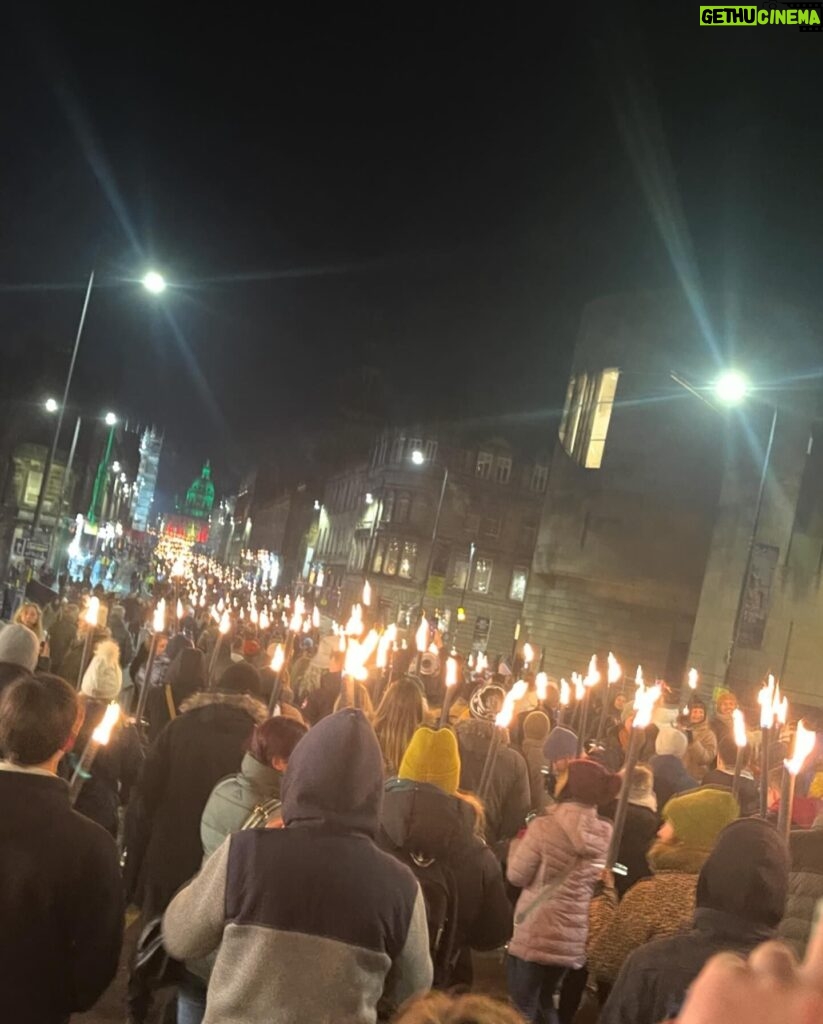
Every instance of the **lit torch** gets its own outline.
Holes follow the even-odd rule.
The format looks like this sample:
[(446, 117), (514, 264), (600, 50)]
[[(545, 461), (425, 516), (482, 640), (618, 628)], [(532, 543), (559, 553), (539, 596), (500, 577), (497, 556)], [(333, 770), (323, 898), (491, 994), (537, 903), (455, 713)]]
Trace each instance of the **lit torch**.
[(86, 626), (83, 650), (76, 685), (78, 691), (81, 686), (83, 676), (92, 658), (95, 631), (98, 624), (100, 605), (99, 597), (92, 596), (89, 601), (83, 617)]
[(558, 725), (565, 726), (565, 722), (571, 700), (571, 689), (567, 679), (561, 679), (560, 683), (559, 704), (560, 708), (558, 721)]
[(118, 702), (112, 702), (107, 706), (100, 722), (94, 730), (87, 744), (71, 778), (69, 786), (70, 801), (73, 807), (86, 780), (89, 776), (92, 765), (100, 747), (108, 744), (113, 728), (120, 719), (121, 711)]
[(597, 656), (592, 654), (586, 676), (582, 681), (584, 689), (581, 713), (581, 724), (578, 739), (577, 757), (581, 756), (583, 752), (588, 730), (588, 721), (592, 688), (599, 683), (601, 676), (597, 666)]
[(621, 679), (622, 675), (622, 668), (612, 652), (609, 652), (607, 658), (607, 683), (603, 697), (603, 704), (601, 710), (601, 714), (597, 737), (598, 744), (604, 740), (609, 712), (613, 705), (613, 701), (611, 687)]
[(269, 712), (270, 716), (274, 715), (276, 707), (279, 701), (282, 690), (282, 672), (285, 662), (285, 650), (283, 644), (276, 644), (270, 666), (271, 670), (275, 675), (269, 700)]
[(210, 682), (210, 687), (214, 687), (214, 676), (216, 665), (223, 642), (224, 638), (229, 632), (231, 628), (231, 620), (228, 610), (225, 610), (222, 615), (218, 629), (218, 634), (210, 661), (208, 677)]
[(459, 678), (458, 669), (459, 668), (457, 659), (453, 656), (449, 656), (446, 661), (445, 684), (445, 689), (439, 723), (441, 728), (448, 724), (448, 718), (450, 709)]
[(372, 599), (372, 589), (370, 584), (367, 579), (364, 583), (362, 593), (362, 603), (364, 607), (370, 607)]
[(735, 708), (732, 714), (734, 731), (734, 737), (737, 750), (732, 789), (732, 796), (739, 802), (742, 771), (745, 763), (748, 740), (745, 721), (743, 713), (739, 708)]
[(482, 801), (486, 800), (501, 741), (512, 720), (515, 702), (510, 691), (506, 696), (502, 708), (495, 718), (495, 725), (483, 767), (477, 791), (477, 797)]
[(797, 724), (797, 729), (795, 737), (794, 752), (792, 758), (784, 761), (778, 819), (778, 831), (788, 842), (792, 823), (792, 815), (797, 775), (802, 769), (807, 759), (814, 750), (816, 742), (816, 733), (806, 728), (804, 723), (801, 719)]

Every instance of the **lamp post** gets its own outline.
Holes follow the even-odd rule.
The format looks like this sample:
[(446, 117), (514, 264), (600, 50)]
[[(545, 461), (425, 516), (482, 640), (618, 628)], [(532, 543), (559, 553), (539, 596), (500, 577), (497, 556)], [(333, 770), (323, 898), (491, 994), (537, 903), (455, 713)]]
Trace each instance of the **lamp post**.
[(107, 440), (103, 456), (99, 465), (87, 517), (88, 522), (95, 526), (102, 512), (107, 482), (109, 465), (117, 423), (117, 418), (114, 413), (110, 412), (105, 415), (105, 422), (109, 429)]
[[(420, 593), (419, 609), (421, 614), (424, 610), (426, 595), (434, 557), (435, 547), (439, 526), (449, 475), (448, 466), (444, 466), (444, 470), (433, 527), (431, 544)], [(426, 458), (422, 451), (416, 449), (411, 455), (411, 460), (414, 465), (421, 466), (427, 462)]]
[[(63, 416), (68, 403), (69, 395), (77, 358), (95, 278), (95, 271), (92, 269), (89, 276), (63, 392), (62, 400), (54, 409), (58, 414), (51, 446), (46, 461), (37, 501), (29, 533), (33, 538), (40, 525), (43, 504), (48, 487), (50, 473), (55, 458), (63, 423)], [(165, 291), (166, 283), (162, 275), (153, 270), (146, 273), (142, 280), (143, 287), (152, 294), (158, 295)]]
[[(740, 586), (724, 673), (724, 685), (728, 684), (733, 659), (740, 634), (748, 580), (751, 573), (754, 549), (760, 524), (778, 417), (777, 406), (759, 399), (759, 404), (769, 407), (772, 413), (761, 470), (753, 521), (749, 536), (746, 560)], [(728, 407), (739, 406), (749, 399), (751, 394), (751, 384), (745, 375), (734, 369), (727, 369), (715, 380), (711, 389), (717, 401)], [(697, 388), (673, 372), (669, 374), (673, 381), (714, 410), (719, 411), (716, 405)]]

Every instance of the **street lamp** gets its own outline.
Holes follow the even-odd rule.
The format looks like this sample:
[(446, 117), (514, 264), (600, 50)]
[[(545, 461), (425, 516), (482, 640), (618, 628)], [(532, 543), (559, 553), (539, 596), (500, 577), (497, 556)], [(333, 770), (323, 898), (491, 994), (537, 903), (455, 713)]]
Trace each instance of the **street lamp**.
[(104, 419), (105, 424), (110, 427), (114, 426), (117, 422), (117, 416), (112, 412), (106, 412)]
[(58, 410), (59, 406), (57, 401), (52, 397), (48, 397), (45, 402), (45, 408), (48, 413), (53, 414)]
[(142, 277), (142, 284), (146, 290), (153, 294), (161, 294), (166, 290), (167, 284), (162, 274), (154, 270), (150, 270)]
[(713, 388), (716, 398), (725, 405), (736, 406), (742, 403), (747, 397), (750, 391), (750, 385), (748, 380), (741, 372), (731, 369), (721, 374), (715, 382)]
[[(434, 522), (430, 549), (427, 561), (426, 571), (423, 580), (420, 595), (420, 614), (423, 614), (428, 584), (431, 573), (437, 536), (449, 475), (448, 466), (444, 466), (444, 472)], [(412, 463), (417, 466), (423, 466), (427, 461), (423, 452), (419, 450), (414, 450), (410, 457)]]
[[(51, 447), (47, 456), (36, 505), (30, 529), (30, 535), (33, 539), (39, 527), (42, 514), (42, 509), (48, 486), (50, 473), (57, 449), (62, 428), (64, 412), (68, 403), (72, 380), (89, 304), (94, 284), (95, 272), (93, 269), (89, 276), (63, 393), (61, 404), (53, 400), (55, 408), (48, 411), (57, 411), (58, 415)], [(160, 294), (166, 289), (165, 279), (157, 271), (149, 271), (143, 276), (142, 283), (144, 288), (153, 294)], [(116, 417), (110, 413), (106, 417), (106, 422), (111, 428), (116, 422)]]

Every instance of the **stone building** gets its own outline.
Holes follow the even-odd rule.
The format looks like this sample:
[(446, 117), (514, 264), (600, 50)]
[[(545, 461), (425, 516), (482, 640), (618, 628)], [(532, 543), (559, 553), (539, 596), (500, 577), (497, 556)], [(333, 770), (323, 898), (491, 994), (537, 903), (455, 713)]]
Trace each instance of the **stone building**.
[(383, 621), (414, 627), (422, 604), (429, 615), (436, 615), (445, 634), (463, 650), (471, 648), (509, 654), (521, 615), (548, 470), (548, 458), (534, 455), (540, 448), (526, 443), (519, 446), (500, 438), (458, 436), (454, 430), (408, 429), (383, 432), (376, 440), (369, 461), (327, 480), (320, 512), (313, 578), (322, 589), (331, 614), (346, 615), (351, 602), (359, 599), (366, 578), (373, 588), (376, 609)]
[[(701, 671), (707, 690), (726, 682), (743, 691), (755, 687), (766, 670), (782, 669), (789, 623), (794, 623), (784, 681), (798, 698), (823, 700), (821, 669), (808, 685), (802, 675), (810, 663), (808, 623), (818, 599), (822, 534), (811, 435), (820, 397), (817, 385), (801, 379), (814, 357), (817, 329), (789, 309), (762, 303), (690, 303), (680, 294), (643, 293), (600, 298), (584, 311), (548, 485), (524, 611), (526, 634), (547, 647), (546, 667), (558, 675), (584, 668), (592, 652), (618, 654), (627, 668), (642, 664), (648, 676), (662, 676), (676, 685), (692, 663)], [(736, 410), (716, 403), (711, 384), (731, 365), (745, 371), (756, 387)], [(779, 411), (761, 501), (760, 484), (775, 406)]]

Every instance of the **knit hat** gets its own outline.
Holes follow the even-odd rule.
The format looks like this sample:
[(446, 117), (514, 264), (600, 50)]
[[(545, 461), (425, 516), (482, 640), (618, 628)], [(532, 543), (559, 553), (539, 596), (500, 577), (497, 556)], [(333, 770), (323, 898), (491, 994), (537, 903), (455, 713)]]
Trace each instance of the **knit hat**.
[(40, 643), (37, 636), (32, 630), (21, 624), (8, 624), (0, 632), (0, 662), (13, 664), (24, 668), (31, 672), (35, 671), (39, 659)]
[(543, 711), (537, 710), (529, 713), (525, 718), (523, 724), (523, 733), (525, 739), (541, 741), (546, 739), (551, 729), (551, 724), (547, 715)]
[(580, 758), (571, 761), (568, 768), (568, 778), (563, 794), (564, 798), (592, 806), (599, 806), (607, 804), (617, 797), (621, 787), (621, 777), (608, 771), (596, 762)]
[(453, 732), (449, 729), (434, 730), (426, 726), (422, 726), (414, 733), (403, 757), (398, 773), (399, 778), (434, 785), (451, 795), (456, 794), (459, 784), (461, 766), (457, 741)]
[(119, 647), (115, 641), (105, 640), (99, 644), (93, 657), (83, 676), (81, 688), (81, 692), (89, 698), (112, 701), (118, 699), (122, 686), (122, 673), (119, 662)]
[(220, 677), (216, 689), (221, 692), (225, 693), (242, 694), (247, 693), (259, 698), (262, 694), (262, 689), (259, 671), (247, 662), (241, 660), (228, 666)]
[(628, 801), (631, 805), (648, 808), (656, 814), (658, 809), (657, 800), (653, 787), (654, 778), (651, 770), (642, 765), (637, 765), (634, 769), (630, 780)]
[(657, 754), (662, 756), (669, 755), (681, 758), (685, 757), (688, 747), (688, 739), (684, 733), (670, 726), (661, 727), (655, 742), (655, 750)]
[(469, 699), (469, 709), (472, 717), (482, 720), (493, 721), (501, 709), (505, 700), (506, 692), (501, 686), (492, 683), (488, 685), (484, 683), (475, 689)]
[(724, 827), (739, 817), (740, 809), (738, 803), (728, 790), (707, 788), (693, 790), (674, 797), (668, 801), (663, 809), (663, 818), (671, 824), (675, 833), (675, 838), (696, 849), (711, 850), (719, 834)]
[(577, 753), (578, 738), (573, 731), (562, 726), (558, 726), (552, 730), (544, 746), (544, 757), (549, 764), (562, 760), (574, 758)]

